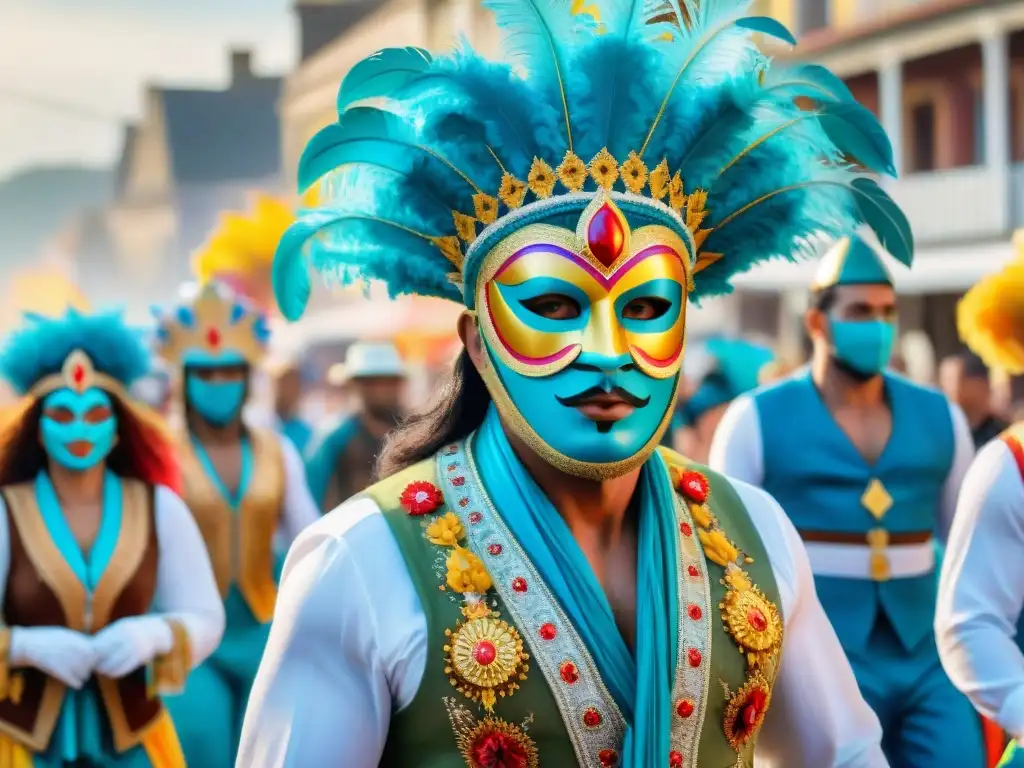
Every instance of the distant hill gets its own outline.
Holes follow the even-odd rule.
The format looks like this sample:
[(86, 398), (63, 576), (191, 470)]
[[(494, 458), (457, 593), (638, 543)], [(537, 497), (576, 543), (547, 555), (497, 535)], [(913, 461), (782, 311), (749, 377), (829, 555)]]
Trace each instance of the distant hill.
[(0, 275), (14, 266), (24, 266), (27, 260), (36, 257), (43, 246), (66, 225), (70, 219), (87, 209), (102, 206), (112, 197), (114, 186), (114, 175), (113, 171), (71, 166), (52, 166), (28, 169), (0, 181)]

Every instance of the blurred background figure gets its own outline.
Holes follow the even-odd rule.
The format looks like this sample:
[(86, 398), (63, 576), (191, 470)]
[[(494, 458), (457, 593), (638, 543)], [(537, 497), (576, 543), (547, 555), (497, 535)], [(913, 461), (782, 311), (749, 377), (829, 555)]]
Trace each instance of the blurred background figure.
[(153, 365), (149, 372), (133, 384), (131, 390), (132, 395), (159, 413), (165, 418), (170, 414), (172, 397), (172, 385), (170, 373), (164, 365), (158, 362)]
[(310, 488), (322, 511), (329, 511), (353, 495), (369, 487), (376, 478), (375, 465), (386, 436), (403, 419), (406, 382), (406, 369), (395, 346), (389, 342), (357, 342), (349, 347), (344, 362), (344, 378), (336, 373), (338, 384), (344, 387), (351, 398), (352, 412), (339, 423), (316, 438), (309, 447), (306, 466)]
[(757, 387), (766, 373), (772, 373), (773, 353), (766, 347), (741, 339), (716, 338), (706, 341), (700, 351), (687, 351), (697, 355), (697, 363), (688, 375), (692, 390), (679, 410), (679, 421), (684, 433), (680, 440), (680, 448), (687, 457), (700, 463), (706, 463), (715, 429), (728, 406), (736, 397)]
[(994, 413), (990, 372), (980, 357), (969, 350), (965, 349), (943, 359), (939, 367), (939, 384), (948, 398), (960, 406), (967, 418), (976, 447), (980, 449), (985, 444), (999, 435), (1010, 424)]
[(271, 369), (273, 384), (274, 401), (279, 430), (290, 439), (300, 453), (304, 452), (312, 435), (312, 428), (306, 420), (302, 418), (300, 410), (303, 396), (303, 379), (301, 366), (295, 361), (289, 360), (278, 365)]

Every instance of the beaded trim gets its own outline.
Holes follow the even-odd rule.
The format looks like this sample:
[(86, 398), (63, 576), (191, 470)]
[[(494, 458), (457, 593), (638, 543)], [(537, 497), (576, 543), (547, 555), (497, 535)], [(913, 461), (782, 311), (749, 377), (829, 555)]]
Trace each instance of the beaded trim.
[(712, 650), (712, 622), (710, 586), (706, 560), (702, 551), (687, 504), (677, 494), (673, 494), (676, 506), (678, 547), (676, 560), (678, 583), (678, 655), (672, 706), (671, 749), (683, 757), (683, 765), (697, 766), (700, 740), (707, 708)]
[(444, 485), (445, 498), (463, 523), (469, 548), (484, 561), (498, 593), (514, 623), (522, 630), (534, 661), (543, 673), (563, 718), (580, 765), (586, 768), (604, 768), (608, 754), (619, 754), (625, 737), (625, 720), (604, 684), (591, 657), (571, 623), (505, 524), (483, 488), (468, 440), (445, 449), (438, 457), (438, 475)]

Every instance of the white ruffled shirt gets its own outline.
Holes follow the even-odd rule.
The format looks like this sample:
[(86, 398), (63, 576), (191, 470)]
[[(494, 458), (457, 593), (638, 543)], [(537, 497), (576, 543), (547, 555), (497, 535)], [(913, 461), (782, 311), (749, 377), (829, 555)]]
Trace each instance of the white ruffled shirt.
[[(378, 767), (393, 713), (408, 706), (418, 691), (429, 652), (425, 616), (398, 545), (376, 503), (366, 497), (343, 504), (300, 535), (288, 554), (269, 642), (249, 701), (237, 763), (238, 768)], [(880, 748), (881, 724), (861, 696), (850, 667), (817, 598), (806, 554), (793, 526), (771, 496), (745, 483), (734, 483), (766, 547), (781, 596), (786, 636), (773, 702), (758, 742), (758, 766), (781, 768), (883, 768), (888, 764)]]

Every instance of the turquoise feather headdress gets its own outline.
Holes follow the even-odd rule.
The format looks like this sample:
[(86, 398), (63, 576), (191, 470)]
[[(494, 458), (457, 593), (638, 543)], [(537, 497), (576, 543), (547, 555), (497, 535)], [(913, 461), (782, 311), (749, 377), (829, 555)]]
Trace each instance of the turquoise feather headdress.
[[(466, 48), (441, 59), (415, 48), (386, 49), (357, 64), (342, 83), (337, 102), (338, 120), (311, 139), (299, 164), (301, 190), (321, 181), (321, 207), (305, 211), (280, 240), (272, 274), (281, 311), (289, 320), (301, 316), (310, 293), (306, 254), (317, 271), (346, 283), (360, 279), (385, 280), (393, 294), (412, 293), (452, 298), (473, 307), (477, 271), (484, 255), (509, 232), (539, 220), (560, 220), (570, 228), (594, 196), (605, 189), (627, 214), (674, 228), (687, 243), (695, 298), (730, 291), (729, 278), (763, 260), (814, 255), (814, 238), (838, 236), (866, 223), (898, 261), (911, 263), (914, 242), (905, 216), (869, 174), (894, 172), (890, 142), (875, 118), (834, 75), (819, 66), (777, 67), (761, 54), (752, 36), (758, 32), (794, 44), (792, 35), (773, 18), (745, 16), (746, 0), (596, 0), (584, 10), (564, 0), (484, 0), (504, 34), (504, 63), (486, 61)], [(798, 108), (797, 99), (811, 100), (813, 108)]]
[(86, 365), (97, 374), (100, 380), (112, 380), (125, 389), (148, 371), (151, 359), (140, 333), (126, 324), (119, 310), (87, 314), (69, 308), (62, 317), (48, 317), (32, 313), (25, 314), (25, 324), (8, 336), (0, 350), (0, 373), (20, 395), (27, 393), (43, 380), (62, 374), (70, 358), (79, 359), (73, 353), (84, 353)]

